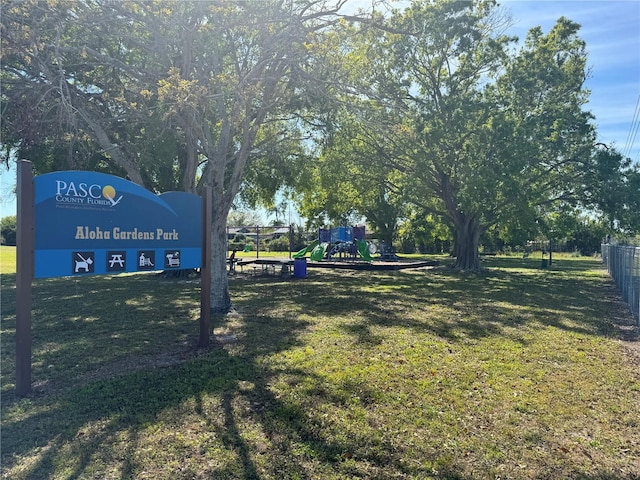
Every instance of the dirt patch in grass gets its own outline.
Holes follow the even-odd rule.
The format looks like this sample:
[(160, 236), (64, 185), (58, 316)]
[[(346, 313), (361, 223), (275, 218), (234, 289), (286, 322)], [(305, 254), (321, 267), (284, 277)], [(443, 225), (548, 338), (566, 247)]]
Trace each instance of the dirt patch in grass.
[(619, 339), (623, 346), (624, 352), (628, 362), (633, 365), (640, 366), (640, 328), (638, 325), (638, 320), (633, 316), (613, 282), (609, 282), (604, 284), (601, 290), (601, 300), (605, 309), (608, 313), (608, 318), (613, 327), (615, 337)]

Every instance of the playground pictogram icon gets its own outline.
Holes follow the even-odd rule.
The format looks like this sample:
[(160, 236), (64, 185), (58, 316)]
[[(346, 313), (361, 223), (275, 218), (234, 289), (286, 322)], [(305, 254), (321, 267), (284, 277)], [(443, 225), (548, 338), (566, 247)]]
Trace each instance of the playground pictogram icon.
[(149, 271), (156, 270), (155, 263), (155, 251), (151, 250), (146, 250), (142, 251), (138, 251), (137, 254), (138, 261), (137, 262), (137, 267), (138, 271)]

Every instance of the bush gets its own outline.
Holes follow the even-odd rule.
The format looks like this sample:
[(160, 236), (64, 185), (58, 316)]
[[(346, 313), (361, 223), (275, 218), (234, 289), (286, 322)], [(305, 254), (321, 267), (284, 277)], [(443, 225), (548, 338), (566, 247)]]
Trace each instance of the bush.
[(267, 246), (270, 251), (289, 252), (289, 240), (288, 235), (282, 235), (279, 237), (271, 240), (267, 242)]
[(242, 243), (233, 242), (229, 242), (228, 245), (228, 250), (231, 251), (235, 250), (238, 251), (243, 251), (245, 248), (246, 243), (242, 242)]
[(401, 252), (407, 254), (412, 254), (416, 252), (415, 242), (413, 237), (409, 236), (405, 236), (400, 239), (401, 243)]
[(17, 217), (15, 216), (11, 216), (3, 217), (0, 221), (0, 242), (4, 245), (16, 246)]
[(590, 256), (600, 251), (602, 241), (606, 236), (607, 232), (604, 226), (592, 221), (585, 221), (585, 222), (578, 224), (575, 230), (567, 241), (566, 244), (566, 248), (571, 251), (578, 250), (582, 256)]

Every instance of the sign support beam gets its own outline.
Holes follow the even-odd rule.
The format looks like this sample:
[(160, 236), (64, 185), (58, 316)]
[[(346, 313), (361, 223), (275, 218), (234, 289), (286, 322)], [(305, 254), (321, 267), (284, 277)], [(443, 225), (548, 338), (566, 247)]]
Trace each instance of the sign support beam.
[(31, 391), (32, 349), (31, 319), (32, 301), (32, 282), (34, 267), (34, 187), (32, 165), (31, 161), (21, 160), (18, 162), (17, 177), (17, 205), (16, 260), (17, 264), (16, 277), (16, 376), (15, 391), (18, 396), (25, 396)]
[(201, 272), (200, 282), (201, 288), (200, 328), (199, 347), (206, 348), (210, 346), (211, 302), (211, 252), (212, 248), (211, 239), (212, 195), (211, 187), (206, 187), (203, 196), (202, 221), (202, 249)]

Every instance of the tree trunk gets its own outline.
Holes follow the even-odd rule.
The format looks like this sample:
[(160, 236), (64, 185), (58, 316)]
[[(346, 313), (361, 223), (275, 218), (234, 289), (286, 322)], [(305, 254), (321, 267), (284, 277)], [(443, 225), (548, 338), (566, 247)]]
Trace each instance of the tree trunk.
[(127, 155), (123, 152), (121, 147), (111, 141), (106, 129), (101, 125), (99, 121), (83, 108), (78, 108), (77, 111), (93, 132), (95, 139), (107, 155), (112, 158), (115, 164), (125, 169), (130, 181), (146, 188), (139, 166)]
[(387, 245), (391, 247), (393, 244), (395, 229), (395, 227), (390, 227), (385, 224), (381, 225), (378, 225), (378, 230), (380, 239)]
[(185, 192), (192, 193), (196, 193), (196, 178), (198, 163), (198, 156), (197, 149), (193, 144), (193, 140), (191, 136), (187, 136), (186, 158), (184, 167), (184, 171), (182, 181), (182, 187)]
[(211, 227), (211, 239), (212, 243), (211, 264), (211, 290), (210, 294), (211, 304), (211, 311), (216, 314), (228, 313), (231, 308), (231, 300), (229, 290), (227, 271), (227, 236), (226, 223), (227, 213), (223, 212), (221, 206), (214, 203), (213, 208)]
[(454, 266), (455, 270), (472, 271), (480, 271), (480, 261), (478, 249), (481, 232), (481, 227), (474, 214), (468, 217), (460, 215), (456, 225), (456, 241), (454, 250), (456, 253), (456, 262)]

